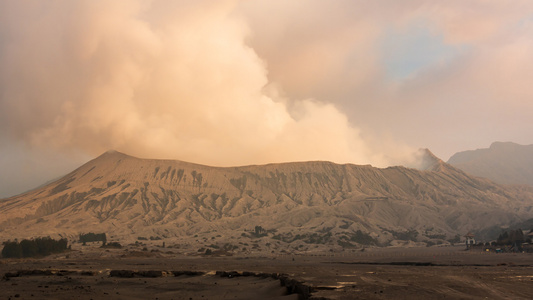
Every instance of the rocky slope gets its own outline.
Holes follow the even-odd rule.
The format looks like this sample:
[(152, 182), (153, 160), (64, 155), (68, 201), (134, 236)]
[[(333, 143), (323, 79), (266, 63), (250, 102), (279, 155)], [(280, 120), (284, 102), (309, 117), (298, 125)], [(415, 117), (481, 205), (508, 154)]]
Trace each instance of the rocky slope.
[(461, 152), (454, 154), (448, 161), (448, 163), (472, 175), (488, 178), (500, 184), (527, 184), (533, 186), (533, 145), (521, 145), (509, 142), (496, 142), (486, 149), (480, 149)]
[(286, 244), (295, 249), (314, 247), (355, 247), (362, 244), (375, 244), (386, 245), (397, 240), (426, 241), (442, 241), (467, 232), (479, 230), (490, 226), (512, 224), (533, 217), (533, 188), (500, 186), (488, 180), (472, 177), (440, 160), (427, 151), (424, 171), (400, 167), (379, 168), (349, 164), (341, 165), (322, 161), (224, 168), (212, 167), (179, 161), (140, 159), (110, 150), (59, 180), (44, 187), (18, 196), (0, 200), (0, 240), (40, 236), (58, 236), (74, 238), (80, 233), (105, 232), (116, 241), (132, 242), (142, 237), (155, 237), (167, 240), (181, 240), (190, 243), (201, 241), (226, 243), (244, 238), (255, 239), (263, 247)]

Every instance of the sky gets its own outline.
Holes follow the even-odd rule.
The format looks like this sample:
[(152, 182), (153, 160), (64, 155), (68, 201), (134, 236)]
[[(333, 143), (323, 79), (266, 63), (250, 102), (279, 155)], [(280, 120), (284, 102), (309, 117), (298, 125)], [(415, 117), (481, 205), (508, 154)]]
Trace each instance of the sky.
[(426, 148), (445, 161), (456, 152), (487, 147), (494, 141), (509, 141), (533, 145), (533, 1), (465, 0), (436, 1), (296, 0), (215, 0), (149, 1), (56, 0), (46, 1), (2, 0), (0, 4), (0, 197), (12, 196), (62, 176), (110, 149), (145, 158), (175, 159), (216, 166), (232, 166), (296, 161), (325, 160), (340, 163), (369, 164), (379, 167), (395, 165), (416, 166), (418, 149)]

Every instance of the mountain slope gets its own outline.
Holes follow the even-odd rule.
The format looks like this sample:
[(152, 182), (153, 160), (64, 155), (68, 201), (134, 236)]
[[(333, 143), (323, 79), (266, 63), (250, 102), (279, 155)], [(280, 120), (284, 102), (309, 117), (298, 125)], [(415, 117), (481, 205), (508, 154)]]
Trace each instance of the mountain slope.
[(448, 163), (468, 173), (473, 175), (487, 178), (502, 184), (527, 184), (533, 186), (533, 145), (521, 145), (509, 142), (495, 142), (489, 148), (460, 152), (455, 154), (449, 159)]
[(184, 239), (196, 236), (205, 237), (216, 231), (220, 237), (237, 238), (246, 230), (258, 226), (276, 233), (278, 240), (293, 240), (294, 234), (314, 240), (334, 242), (342, 239), (355, 241), (359, 230), (383, 244), (398, 239), (406, 232), (414, 233), (413, 240), (423, 241), (437, 235), (451, 237), (495, 225), (503, 225), (525, 220), (533, 215), (533, 189), (522, 187), (503, 187), (484, 179), (472, 177), (436, 158), (428, 151), (428, 170), (422, 171), (402, 167), (378, 168), (348, 164), (342, 165), (326, 162), (307, 162), (224, 168), (212, 167), (179, 161), (138, 159), (118, 152), (110, 151), (91, 161), (59, 180), (42, 188), (0, 201), (0, 238), (6, 239), (48, 235), (74, 237), (83, 232), (106, 232), (118, 240), (133, 241), (139, 236), (158, 236), (170, 239)]

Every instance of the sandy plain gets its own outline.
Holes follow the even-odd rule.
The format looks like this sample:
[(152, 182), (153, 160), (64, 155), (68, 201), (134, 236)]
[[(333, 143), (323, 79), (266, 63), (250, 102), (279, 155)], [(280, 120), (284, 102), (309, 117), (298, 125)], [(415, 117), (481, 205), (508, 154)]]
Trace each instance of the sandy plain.
[(464, 251), (464, 247), (378, 248), (333, 253), (277, 255), (262, 253), (226, 256), (204, 256), (157, 250), (139, 251), (126, 247), (122, 249), (102, 249), (97, 245), (82, 246), (74, 244), (72, 251), (37, 259), (0, 259), (0, 299), (531, 299), (533, 292), (533, 255), (525, 253), (492, 253)]

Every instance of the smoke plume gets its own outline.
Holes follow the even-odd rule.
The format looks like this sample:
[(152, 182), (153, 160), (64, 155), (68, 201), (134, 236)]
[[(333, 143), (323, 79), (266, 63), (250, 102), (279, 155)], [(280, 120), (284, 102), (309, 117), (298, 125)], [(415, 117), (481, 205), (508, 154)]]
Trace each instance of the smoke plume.
[(3, 133), (23, 140), (34, 146), (62, 149), (79, 149), (93, 156), (111, 148), (142, 157), (179, 159), (215, 165), (236, 165), (285, 161), (328, 160), (339, 162), (371, 163), (383, 165), (388, 163), (382, 154), (376, 154), (361, 137), (359, 131), (336, 106), (318, 99), (285, 99), (280, 89), (268, 84), (267, 65), (246, 42), (249, 32), (248, 26), (235, 11), (236, 1), (92, 1), (58, 1), (39, 3), (13, 0), (3, 4), (0, 33), (3, 41), (1, 56), (1, 122)]

